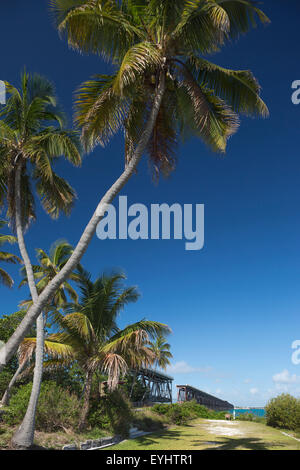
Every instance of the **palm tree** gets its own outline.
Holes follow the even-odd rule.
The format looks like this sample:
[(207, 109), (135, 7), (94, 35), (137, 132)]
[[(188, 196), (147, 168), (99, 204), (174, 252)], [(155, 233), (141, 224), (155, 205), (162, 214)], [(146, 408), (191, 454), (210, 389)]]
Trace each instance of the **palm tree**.
[[(38, 301), (38, 293), (35, 284), (33, 270), (24, 239), (24, 232), (35, 217), (34, 198), (30, 183), (35, 183), (36, 191), (46, 212), (55, 219), (62, 210), (66, 215), (70, 212), (75, 196), (75, 192), (68, 183), (54, 172), (53, 165), (58, 158), (63, 156), (77, 166), (81, 163), (80, 148), (77, 133), (67, 130), (63, 127), (65, 119), (58, 107), (53, 86), (49, 81), (38, 75), (31, 76), (25, 72), (21, 75), (21, 88), (17, 89), (7, 82), (6, 86), (9, 97), (6, 105), (0, 113), (0, 184), (0, 204), (6, 205), (11, 227), (16, 232), (19, 247), (24, 264), (31, 296), (34, 303)], [(37, 345), (35, 357), (36, 361), (31, 395), (27, 412), (21, 425), (13, 438), (13, 444), (18, 447), (30, 447), (33, 442), (35, 413), (42, 379), (42, 372), (44, 336), (44, 319), (42, 313), (37, 317)]]
[[(7, 253), (9, 252), (0, 251), (0, 261), (3, 262), (15, 264), (17, 263), (21, 263), (21, 261), (19, 257), (13, 254)], [(4, 269), (0, 268), (0, 282), (8, 287), (12, 287), (14, 283), (13, 279), (11, 277)], [(4, 245), (5, 243), (9, 243), (11, 244), (16, 242), (16, 238), (10, 235), (1, 235), (0, 233), (0, 246)], [(0, 228), (3, 228), (7, 223), (5, 220), (0, 220)]]
[(158, 335), (155, 341), (151, 342), (150, 341), (149, 347), (150, 349), (153, 353), (155, 357), (155, 365), (165, 370), (170, 363), (169, 359), (173, 357), (172, 353), (170, 351), (171, 345), (166, 342), (166, 338), (162, 335)]
[[(36, 283), (36, 287), (39, 294), (42, 292), (49, 283), (64, 266), (73, 252), (73, 248), (70, 244), (63, 240), (58, 240), (50, 247), (50, 251), (48, 255), (43, 249), (36, 249), (37, 258), (39, 263), (38, 265), (33, 265), (34, 276)], [(61, 284), (55, 293), (51, 303), (54, 308), (58, 309), (68, 303), (68, 296), (72, 302), (78, 302), (78, 296), (76, 291), (67, 280), (62, 284)], [(19, 287), (29, 283), (27, 278), (26, 271), (23, 267), (21, 270), (23, 277)], [(32, 300), (22, 301), (21, 305), (29, 308), (32, 304)], [(78, 281), (78, 274), (72, 272), (69, 279), (73, 281)]]
[(238, 112), (252, 115), (267, 116), (268, 109), (260, 97), (260, 86), (250, 71), (235, 71), (220, 67), (208, 61), (204, 56), (214, 52), (241, 33), (245, 33), (259, 21), (266, 24), (269, 20), (252, 0), (111, 0), (50, 0), (59, 32), (66, 35), (70, 46), (80, 51), (100, 54), (113, 61), (118, 67), (114, 75), (99, 75), (84, 84), (78, 92), (76, 119), (82, 130), (82, 141), (88, 151), (98, 144), (104, 145), (120, 128), (125, 132), (125, 169), (99, 202), (68, 262), (43, 291), (14, 335), (0, 351), (0, 368), (4, 366), (16, 350), (30, 325), (38, 316), (49, 299), (79, 263), (89, 244), (105, 212), (106, 204), (110, 204), (134, 173), (142, 156), (146, 152), (150, 155), (156, 175), (160, 170), (167, 175), (174, 166), (176, 146), (181, 135), (192, 133), (198, 136), (214, 150), (224, 152), (228, 138), (238, 129)]
[[(151, 338), (155, 338), (158, 334), (169, 333), (169, 327), (157, 322), (143, 320), (127, 326), (122, 330), (118, 328), (116, 321), (118, 314), (129, 303), (136, 302), (139, 296), (136, 287), (123, 287), (124, 275), (119, 273), (111, 275), (101, 275), (95, 282), (91, 281), (90, 276), (86, 271), (80, 269), (81, 298), (79, 304), (71, 304), (67, 307), (65, 316), (58, 314), (56, 319), (60, 326), (60, 331), (49, 336), (46, 341), (46, 349), (50, 358), (44, 365), (49, 368), (53, 363), (55, 367), (60, 365), (65, 366), (72, 361), (77, 360), (85, 375), (83, 405), (78, 429), (85, 429), (89, 407), (89, 403), (93, 376), (98, 371), (108, 375), (108, 385), (111, 390), (117, 386), (120, 375), (124, 375), (130, 367), (151, 363), (154, 358), (152, 353), (145, 343)], [(34, 340), (25, 340), (23, 344), (24, 352), (32, 347)]]
[[(169, 359), (173, 357), (172, 353), (170, 351), (171, 346), (166, 342), (166, 338), (161, 334), (158, 334), (154, 341), (146, 342), (149, 349), (153, 354), (152, 366), (160, 367), (165, 370), (170, 363)], [(129, 396), (132, 398), (136, 382), (136, 378), (138, 373), (137, 369), (133, 370), (131, 388)]]

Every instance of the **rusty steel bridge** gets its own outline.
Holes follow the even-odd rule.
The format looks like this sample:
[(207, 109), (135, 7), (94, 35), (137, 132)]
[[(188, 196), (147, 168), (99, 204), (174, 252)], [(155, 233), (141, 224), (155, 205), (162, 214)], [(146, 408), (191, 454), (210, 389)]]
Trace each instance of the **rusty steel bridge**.
[(182, 403), (187, 401), (196, 400), (197, 403), (205, 406), (210, 409), (217, 411), (228, 411), (234, 408), (234, 405), (226, 401), (224, 401), (218, 398), (200, 390), (189, 385), (177, 385), (177, 402)]
[(172, 382), (174, 379), (168, 375), (156, 370), (147, 368), (141, 368), (136, 372), (136, 377), (142, 384), (145, 388), (145, 392), (142, 401), (144, 404), (145, 402), (152, 403), (172, 403)]

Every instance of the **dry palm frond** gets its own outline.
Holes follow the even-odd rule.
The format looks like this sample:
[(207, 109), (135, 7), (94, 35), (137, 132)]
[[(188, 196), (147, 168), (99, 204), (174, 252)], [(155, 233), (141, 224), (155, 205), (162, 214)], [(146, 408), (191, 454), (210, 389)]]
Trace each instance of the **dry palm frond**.
[(128, 370), (128, 366), (125, 360), (118, 354), (111, 353), (107, 354), (103, 362), (102, 367), (103, 372), (108, 375), (108, 388), (111, 390), (115, 389), (118, 384), (119, 380), (121, 376), (125, 375)]

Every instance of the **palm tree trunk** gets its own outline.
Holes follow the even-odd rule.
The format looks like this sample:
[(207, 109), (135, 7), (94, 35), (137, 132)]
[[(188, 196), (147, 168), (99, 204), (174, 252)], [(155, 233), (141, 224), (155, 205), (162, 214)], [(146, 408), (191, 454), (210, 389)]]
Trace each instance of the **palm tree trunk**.
[(19, 366), (17, 370), (11, 380), (1, 400), (1, 405), (4, 406), (8, 406), (9, 404), (10, 399), (11, 391), (19, 376), (23, 371), (24, 370), (27, 363), (27, 361), (23, 361)]
[(93, 372), (89, 370), (86, 374), (86, 377), (84, 387), (83, 405), (79, 421), (79, 431), (83, 431), (86, 427), (87, 422), (87, 418), (89, 410), (89, 405), (91, 390), (92, 384)]
[(137, 370), (134, 370), (132, 379), (132, 381), (133, 379), (131, 388), (129, 398), (132, 399), (132, 395), (133, 395), (134, 388), (136, 381), (137, 374)]
[(145, 129), (136, 148), (130, 161), (121, 175), (109, 189), (99, 203), (97, 208), (85, 229), (77, 245), (68, 261), (62, 270), (57, 274), (40, 295), (37, 302), (31, 307), (26, 315), (5, 346), (0, 349), (0, 371), (7, 363), (16, 351), (21, 341), (22, 341), (32, 324), (41, 313), (43, 308), (62, 283), (68, 278), (71, 273), (79, 263), (95, 233), (98, 224), (102, 219), (105, 212), (106, 205), (111, 203), (115, 197), (125, 185), (133, 174), (146, 148), (152, 133), (161, 104), (165, 89), (165, 71), (162, 70), (156, 91), (150, 116)]
[[(43, 369), (44, 349), (44, 320), (43, 315), (41, 312), (36, 321), (37, 331), (35, 357), (35, 364), (32, 389), (27, 411), (20, 426), (12, 438), (12, 445), (17, 448), (27, 449), (33, 445), (35, 425), (35, 418), (39, 395), (41, 386)], [(34, 303), (38, 301), (38, 295), (35, 283), (32, 265), (26, 247), (24, 239), (21, 209), (21, 185), (22, 163), (19, 163), (16, 170), (15, 183), (15, 201), (16, 207), (15, 211), (16, 219), (16, 230), (19, 247), (26, 271), (29, 286), (32, 299)]]

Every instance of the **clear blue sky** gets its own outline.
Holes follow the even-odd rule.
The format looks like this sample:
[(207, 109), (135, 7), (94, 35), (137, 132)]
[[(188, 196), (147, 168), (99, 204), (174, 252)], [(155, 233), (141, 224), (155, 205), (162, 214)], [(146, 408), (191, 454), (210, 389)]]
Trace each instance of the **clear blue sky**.
[[(186, 383), (218, 395), (237, 405), (264, 405), (267, 398), (287, 389), (296, 395), (300, 395), (300, 368), (291, 363), (291, 342), (300, 338), (300, 269), (299, 265), (300, 245), (300, 170), (299, 149), (300, 107), (291, 103), (291, 83), (300, 77), (298, 44), (300, 6), (296, 0), (289, 0), (289, 9), (284, 0), (265, 0), (264, 9), (273, 22), (267, 27), (260, 27), (211, 58), (221, 65), (239, 69), (251, 69), (262, 86), (262, 95), (272, 113), (268, 120), (243, 119), (239, 132), (231, 139), (225, 158), (213, 154), (200, 142), (193, 139), (180, 148), (177, 168), (169, 180), (161, 180), (157, 186), (153, 185), (145, 161), (122, 193), (128, 196), (129, 203), (205, 203), (205, 248), (200, 251), (184, 251), (184, 241), (101, 241), (94, 238), (82, 262), (95, 276), (105, 269), (121, 267), (128, 275), (128, 284), (138, 285), (142, 295), (138, 303), (127, 308), (120, 318), (121, 325), (146, 317), (169, 324), (173, 331), (170, 340), (174, 357), (171, 372), (175, 384)], [(72, 94), (79, 84), (95, 73), (104, 73), (110, 69), (97, 56), (83, 56), (67, 48), (67, 44), (59, 39), (49, 16), (46, 0), (2, 0), (0, 24), (1, 63), (0, 79), (17, 84), (22, 68), (45, 75), (55, 83), (60, 101), (72, 119)], [(39, 209), (38, 220), (26, 235), (32, 258), (37, 247), (48, 250), (53, 241), (63, 237), (75, 244), (101, 196), (119, 174), (123, 165), (123, 141), (120, 135), (105, 149), (99, 148), (85, 159), (81, 170), (62, 163), (59, 170), (77, 190), (78, 200), (70, 218), (61, 218), (54, 223)], [(29, 294), (25, 290), (0, 288), (1, 313), (10, 313), (16, 310), (18, 302)], [(18, 270), (12, 271), (18, 284)]]

